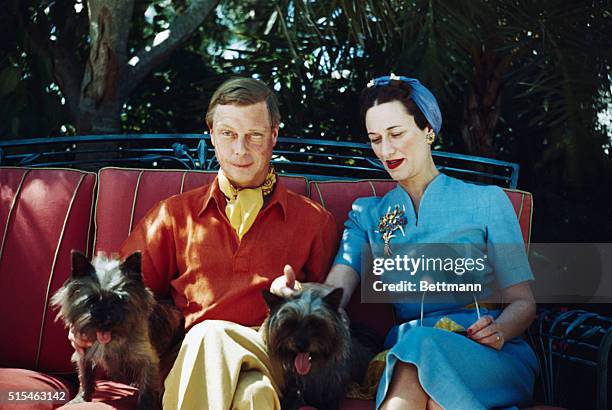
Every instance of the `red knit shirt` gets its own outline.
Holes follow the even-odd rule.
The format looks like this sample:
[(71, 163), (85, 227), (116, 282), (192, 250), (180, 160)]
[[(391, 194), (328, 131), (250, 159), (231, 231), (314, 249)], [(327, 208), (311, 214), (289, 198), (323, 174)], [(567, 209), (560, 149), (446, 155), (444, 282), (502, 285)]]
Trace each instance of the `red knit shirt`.
[(337, 248), (337, 235), (333, 216), (318, 204), (287, 189), (278, 181), (272, 194), (266, 200), (253, 225), (240, 241), (225, 215), (226, 200), (215, 177), (213, 183), (161, 201), (139, 222), (122, 246), (121, 253), (123, 257), (137, 250), (142, 251), (142, 270), (145, 283), (159, 298), (171, 295), (175, 303), (184, 312), (187, 329), (206, 319), (226, 320), (249, 326), (260, 325), (266, 317), (267, 309), (260, 291), (269, 287), (273, 279), (282, 275), (284, 264), (290, 264), (296, 272), (299, 282), (323, 282), (328, 272)]

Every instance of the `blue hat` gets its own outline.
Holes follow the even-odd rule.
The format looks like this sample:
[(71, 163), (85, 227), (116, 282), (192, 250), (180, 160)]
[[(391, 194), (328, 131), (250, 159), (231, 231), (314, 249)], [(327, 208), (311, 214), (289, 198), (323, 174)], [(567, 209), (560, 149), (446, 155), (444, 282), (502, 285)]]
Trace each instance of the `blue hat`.
[(372, 80), (366, 85), (369, 87), (387, 86), (394, 80), (402, 81), (410, 85), (412, 89), (411, 99), (413, 100), (429, 123), (432, 127), (435, 133), (438, 134), (441, 128), (442, 122), (442, 118), (438, 103), (434, 95), (426, 87), (422, 85), (418, 79), (390, 74), (392, 75), (379, 77)]

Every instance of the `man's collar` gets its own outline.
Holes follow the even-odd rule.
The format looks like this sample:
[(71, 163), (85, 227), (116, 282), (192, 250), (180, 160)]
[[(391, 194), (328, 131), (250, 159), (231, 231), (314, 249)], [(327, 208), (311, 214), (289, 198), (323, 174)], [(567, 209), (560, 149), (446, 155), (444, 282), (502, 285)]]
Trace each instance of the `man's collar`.
[[(219, 186), (218, 176), (215, 176), (214, 180), (209, 186), (204, 195), (202, 206), (197, 216), (201, 216), (203, 212), (207, 209), (211, 202), (215, 202), (220, 210), (222, 210), (226, 203), (225, 197)], [(283, 214), (283, 220), (286, 221), (287, 211), (287, 190), (284, 185), (278, 176), (274, 189), (269, 198), (262, 211), (275, 204), (279, 205)]]
[(223, 197), (223, 193), (221, 191), (219, 187), (217, 176), (216, 175), (212, 182), (208, 187), (204, 194), (203, 200), (202, 207), (198, 213), (198, 216), (201, 216), (202, 214), (207, 208), (211, 202), (211, 199), (215, 200), (219, 204), (219, 200)]

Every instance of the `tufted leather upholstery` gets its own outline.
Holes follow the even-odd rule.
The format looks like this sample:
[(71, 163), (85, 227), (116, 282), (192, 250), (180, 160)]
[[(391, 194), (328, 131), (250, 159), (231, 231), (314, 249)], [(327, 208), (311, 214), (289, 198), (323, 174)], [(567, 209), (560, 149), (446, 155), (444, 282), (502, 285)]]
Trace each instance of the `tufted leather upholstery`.
[(70, 251), (74, 249), (87, 250), (89, 246), (90, 221), (93, 208), (93, 196), (96, 179), (96, 174), (81, 171), (53, 169), (0, 168), (0, 287), (2, 294), (0, 301), (0, 335), (0, 367), (19, 367), (52, 372), (70, 372), (73, 368), (68, 359), (71, 352), (63, 325), (55, 321), (56, 312), (49, 307), (49, 298), (63, 283), (70, 272)]
[[(70, 249), (116, 252), (134, 226), (156, 202), (213, 181), (215, 172), (153, 170), (106, 168), (99, 171), (97, 196), (94, 202), (95, 174), (81, 171), (48, 169), (0, 168), (0, 289), (3, 296), (0, 300), (0, 313), (3, 319), (0, 328), (0, 388), (74, 390), (74, 385), (62, 378), (52, 377), (45, 373), (59, 373), (73, 371), (69, 359), (71, 352), (63, 325), (54, 322), (55, 314), (48, 307), (48, 299), (70, 273)], [(334, 213), (340, 234), (353, 201), (361, 196), (383, 195), (395, 186), (395, 182), (384, 180), (307, 182), (305, 178), (280, 176), (289, 189), (310, 197)], [(348, 307), (352, 321), (370, 324), (382, 337), (393, 324), (393, 314), (390, 304), (359, 304), (360, 295), (357, 291)], [(96, 393), (96, 399), (121, 410), (135, 407), (135, 391), (132, 387), (102, 380)], [(516, 211), (526, 244), (529, 243), (533, 200), (530, 193), (505, 189)], [(343, 409), (374, 409), (374, 402), (346, 400)], [(81, 405), (87, 409), (108, 408), (104, 403)], [(53, 408), (48, 402), (31, 408)]]
[[(94, 250), (98, 251), (116, 252), (127, 237), (132, 229), (156, 203), (173, 195), (179, 194), (209, 183), (213, 181), (217, 171), (204, 172), (196, 171), (150, 170), (118, 168), (105, 168), (99, 171), (99, 185), (95, 221), (96, 226)], [(307, 183), (306, 178), (289, 176), (279, 177), (291, 191), (306, 195)]]

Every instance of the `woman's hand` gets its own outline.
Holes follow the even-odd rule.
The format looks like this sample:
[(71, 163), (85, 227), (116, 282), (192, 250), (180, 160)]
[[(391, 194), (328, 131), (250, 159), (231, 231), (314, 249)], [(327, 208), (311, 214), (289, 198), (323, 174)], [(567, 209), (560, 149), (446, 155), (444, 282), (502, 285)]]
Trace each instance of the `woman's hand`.
[(74, 327), (70, 326), (69, 331), (68, 337), (70, 342), (72, 346), (79, 355), (84, 355), (87, 348), (91, 347), (93, 344), (93, 342), (86, 338), (84, 334), (77, 335), (75, 331)]
[(492, 316), (487, 315), (482, 317), (473, 324), (467, 329), (468, 337), (477, 342), (493, 348), (497, 350), (501, 350), (505, 342), (504, 334)]
[(290, 297), (294, 295), (301, 290), (302, 287), (300, 282), (297, 281), (295, 273), (293, 269), (290, 265), (285, 265), (283, 270), (283, 274), (275, 279), (272, 283), (270, 287), (270, 292), (278, 296), (285, 297)]
[(488, 315), (482, 317), (467, 329), (468, 337), (477, 342), (491, 347), (497, 350), (501, 350), (506, 340), (510, 340), (524, 333), (533, 321), (536, 314), (536, 307), (531, 289), (528, 282), (522, 282), (502, 290), (503, 299), (508, 303), (502, 311), (500, 315), (495, 319)]

